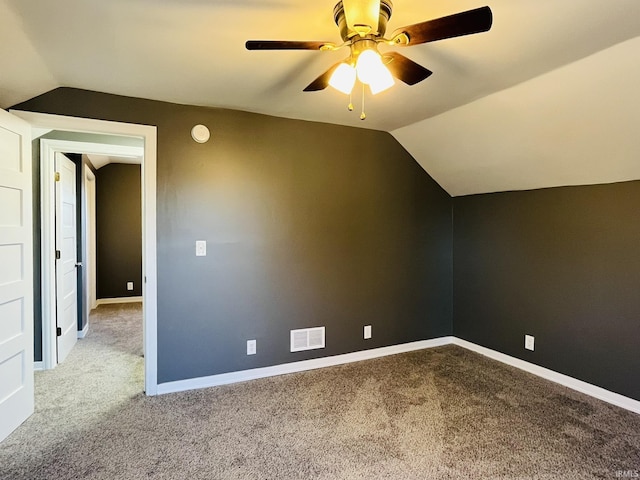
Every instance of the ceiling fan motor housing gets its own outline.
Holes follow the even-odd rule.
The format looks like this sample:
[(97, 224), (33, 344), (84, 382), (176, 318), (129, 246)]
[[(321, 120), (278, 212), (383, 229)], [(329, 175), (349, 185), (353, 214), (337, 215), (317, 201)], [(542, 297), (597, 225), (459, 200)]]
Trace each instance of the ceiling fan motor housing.
[[(342, 1), (339, 1), (334, 8), (334, 20), (339, 29), (340, 35), (343, 41), (347, 41), (356, 35), (359, 35), (357, 31), (349, 30), (344, 11), (344, 7)], [(380, 0), (380, 8), (377, 35), (376, 32), (371, 32), (371, 35), (383, 37), (386, 31), (387, 23), (391, 16), (393, 7), (391, 0)]]

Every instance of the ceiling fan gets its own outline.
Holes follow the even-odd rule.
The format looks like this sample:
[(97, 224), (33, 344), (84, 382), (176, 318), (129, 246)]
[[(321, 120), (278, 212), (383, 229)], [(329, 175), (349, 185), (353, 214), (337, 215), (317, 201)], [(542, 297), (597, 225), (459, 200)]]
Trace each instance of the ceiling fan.
[(245, 45), (248, 50), (309, 50), (332, 51), (349, 46), (349, 56), (344, 60), (335, 64), (306, 87), (303, 91), (315, 91), (324, 89), (329, 85), (345, 93), (350, 94), (357, 78), (364, 85), (369, 85), (373, 94), (380, 92), (394, 84), (393, 76), (408, 85), (417, 84), (431, 75), (431, 71), (397, 52), (386, 52), (381, 55), (378, 51), (378, 44), (404, 47), (487, 31), (491, 28), (493, 18), (491, 9), (487, 6), (403, 27), (395, 30), (389, 38), (384, 37), (388, 21), (391, 17), (393, 6), (391, 0), (341, 0), (334, 7), (334, 20), (339, 29), (343, 43), (339, 44), (317, 41), (248, 40)]

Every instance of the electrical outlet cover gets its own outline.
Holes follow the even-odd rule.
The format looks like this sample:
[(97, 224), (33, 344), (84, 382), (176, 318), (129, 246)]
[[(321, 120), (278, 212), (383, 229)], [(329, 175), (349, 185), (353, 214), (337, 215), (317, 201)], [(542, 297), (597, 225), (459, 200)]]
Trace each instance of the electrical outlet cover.
[(255, 355), (256, 353), (256, 340), (248, 340), (247, 343), (247, 355)]
[(370, 339), (372, 336), (372, 329), (371, 325), (367, 325), (365, 326), (364, 327), (364, 339)]
[(197, 242), (196, 240), (196, 253), (195, 251), (196, 256), (206, 256), (206, 241), (202, 240), (198, 240)]

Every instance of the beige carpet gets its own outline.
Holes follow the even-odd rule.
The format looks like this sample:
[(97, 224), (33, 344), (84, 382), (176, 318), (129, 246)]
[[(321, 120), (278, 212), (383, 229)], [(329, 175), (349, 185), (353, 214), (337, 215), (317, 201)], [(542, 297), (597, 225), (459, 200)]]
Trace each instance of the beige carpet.
[(146, 398), (142, 393), (141, 318), (139, 305), (102, 306), (92, 315), (89, 335), (77, 344), (67, 361), (54, 370), (36, 374), (36, 413), (0, 446), (0, 478), (13, 480), (118, 479), (378, 479), (613, 479), (640, 472), (640, 416), (617, 408), (456, 347), (444, 347), (330, 368), (204, 390)]

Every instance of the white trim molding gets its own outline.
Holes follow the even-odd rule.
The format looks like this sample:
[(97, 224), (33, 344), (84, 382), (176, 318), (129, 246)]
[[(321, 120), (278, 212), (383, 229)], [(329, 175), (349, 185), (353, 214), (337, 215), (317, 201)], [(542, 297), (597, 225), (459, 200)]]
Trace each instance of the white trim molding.
[(87, 322), (83, 328), (82, 330), (77, 331), (77, 338), (80, 339), (81, 339), (85, 338), (88, 333), (89, 329), (89, 323)]
[(435, 339), (420, 341), (332, 356), (272, 366), (196, 378), (158, 384), (157, 394), (171, 393), (195, 389), (224, 385), (262, 378), (305, 371), (350, 363), (413, 351), (447, 345), (452, 343), (452, 337), (441, 337)]
[(96, 306), (111, 304), (115, 304), (136, 303), (143, 302), (143, 296), (133, 296), (129, 297), (123, 297), (105, 298), (96, 300)]
[(345, 364), (413, 351), (449, 345), (456, 345), (533, 374), (603, 401), (631, 411), (640, 414), (640, 401), (618, 394), (568, 376), (452, 336), (432, 339), (332, 356), (272, 366), (169, 382), (159, 384), (157, 388), (157, 394), (170, 393), (217, 386), (292, 373)]
[(486, 356), (490, 358), (533, 374), (537, 376), (551, 381), (606, 402), (636, 413), (640, 414), (640, 401), (630, 398), (574, 378), (537, 365), (472, 343), (452, 336), (453, 340), (453, 344)]
[(142, 250), (143, 290), (144, 301), (143, 308), (143, 328), (145, 360), (145, 394), (155, 396), (157, 388), (157, 255), (156, 232), (156, 172), (157, 150), (157, 130), (156, 126), (134, 124), (23, 111), (11, 109), (11, 113), (29, 122), (36, 131), (45, 129), (139, 137), (144, 141), (144, 157), (142, 161), (142, 209), (143, 213), (142, 238), (143, 246)]
[(34, 371), (41, 371), (45, 370), (44, 363), (43, 361), (34, 361)]

